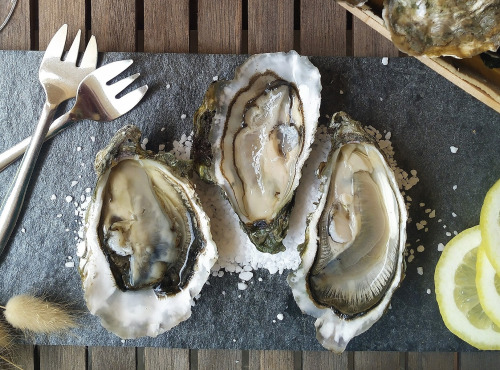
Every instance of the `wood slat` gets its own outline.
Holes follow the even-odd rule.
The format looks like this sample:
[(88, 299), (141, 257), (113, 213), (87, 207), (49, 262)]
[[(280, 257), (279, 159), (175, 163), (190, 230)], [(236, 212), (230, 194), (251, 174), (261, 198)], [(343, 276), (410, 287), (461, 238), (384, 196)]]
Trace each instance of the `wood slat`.
[(77, 346), (39, 346), (40, 370), (56, 370), (60, 369), (75, 370), (86, 370), (86, 352), (85, 347)]
[[(32, 35), (30, 18), (31, 14), (30, 5), (30, 0), (19, 0), (9, 21), (5, 27), (0, 33), (0, 49), (7, 50), (29, 50), (31, 46), (31, 37)], [(0, 1), (0, 22), (2, 24), (11, 7), (11, 1)]]
[[(35, 368), (34, 347), (33, 345), (16, 345), (12, 350), (12, 355), (8, 356), (8, 360), (13, 362), (17, 366), (25, 370), (32, 370)], [(9, 367), (4, 361), (0, 360), (0, 369), (16, 369), (13, 366)]]
[(144, 52), (162, 52), (185, 53), (189, 52), (189, 0), (144, 0)]
[(136, 13), (135, 0), (121, 0), (117, 1), (109, 0), (93, 0), (91, 3), (91, 26), (92, 32), (96, 37), (100, 51), (136, 51)]
[(496, 369), (500, 368), (500, 352), (498, 351), (486, 352), (464, 352), (460, 353), (459, 358), (459, 370), (485, 370)]
[(253, 350), (249, 352), (249, 370), (265, 370), (269, 369), (278, 370), (289, 370), (294, 369), (294, 351), (263, 351)]
[(405, 365), (404, 361), (400, 361), (400, 353), (396, 352), (354, 352), (353, 365), (354, 370), (379, 370), (392, 369), (390, 370), (404, 369)]
[(252, 54), (257, 53), (267, 52), (288, 51), (294, 48), (294, 19), (293, 0), (248, 0), (248, 53)]
[(455, 353), (451, 352), (437, 353), (439, 352), (409, 352), (407, 356), (408, 356), (408, 361), (407, 370), (417, 370), (421, 369), (436, 370), (453, 370), (456, 368), (455, 359)]
[(348, 358), (348, 354), (349, 353), (345, 352), (339, 355), (332, 352), (326, 351), (303, 351), (302, 354), (302, 370), (316, 370), (320, 369), (341, 370), (349, 370)]
[(209, 0), (198, 0), (198, 53), (241, 53), (242, 43), (242, 0), (221, 0), (217, 1)]
[(353, 55), (356, 57), (399, 57), (399, 50), (388, 40), (356, 17), (353, 17)]
[(179, 349), (157, 348), (144, 348), (144, 370), (168, 369), (181, 370), (190, 370), (189, 349)]
[(334, 1), (328, 0), (302, 0), (300, 3), (300, 52), (304, 55), (319, 55), (342, 56), (346, 56), (346, 10)]
[(68, 33), (67, 44), (69, 48), (78, 29), (81, 29), (82, 35), (80, 46), (80, 50), (83, 51), (85, 46), (86, 35), (85, 12), (85, 0), (74, 0), (70, 1), (62, 0), (38, 0), (39, 48), (39, 50), (45, 50), (50, 40), (55, 33), (64, 23), (68, 24)]
[(88, 362), (91, 369), (121, 370), (136, 370), (136, 349), (133, 347), (89, 347), (88, 354), (89, 358)]
[(242, 351), (238, 350), (198, 350), (198, 370), (220, 370), (218, 369), (237, 370), (242, 369)]

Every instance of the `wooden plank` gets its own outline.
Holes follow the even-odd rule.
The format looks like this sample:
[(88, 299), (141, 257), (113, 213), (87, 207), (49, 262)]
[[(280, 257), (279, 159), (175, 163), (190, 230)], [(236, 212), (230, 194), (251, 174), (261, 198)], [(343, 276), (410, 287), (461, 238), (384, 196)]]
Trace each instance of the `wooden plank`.
[(55, 369), (82, 370), (86, 370), (86, 351), (85, 347), (79, 346), (39, 346), (40, 365), (40, 369), (44, 370)]
[(248, 0), (248, 53), (252, 54), (257, 53), (284, 51), (288, 51), (294, 48), (294, 21), (293, 0)]
[(388, 40), (356, 17), (353, 17), (353, 55), (356, 57), (399, 57), (399, 50)]
[(404, 369), (405, 367), (404, 361), (400, 364), (400, 353), (396, 352), (354, 352), (353, 367), (354, 370), (382, 370), (389, 369), (396, 370), (401, 368)]
[(189, 52), (189, 0), (144, 0), (144, 52), (162, 52), (185, 53)]
[(78, 30), (81, 29), (82, 33), (82, 37), (80, 43), (80, 50), (83, 51), (86, 45), (85, 0), (74, 0), (70, 1), (64, 0), (38, 0), (39, 50), (45, 50), (50, 40), (55, 33), (64, 23), (68, 24), (67, 50)]
[(455, 370), (455, 353), (451, 352), (408, 352), (408, 363), (407, 370), (427, 369), (430, 370)]
[[(11, 354), (7, 353), (7, 358), (10, 361), (20, 368), (24, 370), (32, 370), (35, 368), (34, 349), (34, 345), (15, 345), (15, 347), (11, 350)], [(5, 362), (0, 359), (0, 369), (16, 369), (13, 366), (9, 367)], [(2, 352), (2, 356), (6, 355), (6, 354)]]
[(242, 0), (220, 0), (215, 2), (212, 0), (198, 0), (198, 53), (241, 53), (242, 45)]
[(144, 348), (144, 370), (168, 369), (183, 370), (190, 370), (189, 349), (179, 349), (157, 348)]
[(304, 55), (346, 56), (346, 10), (334, 1), (328, 0), (302, 0), (300, 3), (300, 52)]
[(93, 0), (91, 3), (91, 28), (92, 32), (96, 37), (99, 47), (99, 51), (136, 51), (136, 15), (135, 0), (122, 0), (118, 1), (108, 0)]
[[(0, 31), (0, 49), (7, 50), (29, 50), (31, 46), (31, 35), (32, 37), (30, 17), (31, 15), (30, 4), (30, 0), (19, 0), (10, 19), (2, 31)], [(12, 5), (10, 1), (0, 1), (0, 22), (2, 24)]]
[(198, 370), (215, 370), (222, 369), (233, 370), (242, 369), (242, 350), (198, 350)]
[(345, 352), (339, 355), (332, 352), (326, 351), (304, 351), (302, 354), (302, 370), (316, 370), (320, 369), (341, 370), (349, 370), (348, 359), (348, 354), (349, 353)]
[(463, 352), (459, 354), (459, 358), (460, 370), (491, 370), (500, 368), (500, 351), (485, 351), (483, 352)]
[(269, 369), (278, 370), (289, 370), (294, 369), (294, 351), (263, 351), (253, 350), (249, 352), (249, 370), (265, 370)]
[(95, 369), (118, 370), (136, 370), (136, 351), (134, 347), (89, 347), (89, 361), (90, 368)]

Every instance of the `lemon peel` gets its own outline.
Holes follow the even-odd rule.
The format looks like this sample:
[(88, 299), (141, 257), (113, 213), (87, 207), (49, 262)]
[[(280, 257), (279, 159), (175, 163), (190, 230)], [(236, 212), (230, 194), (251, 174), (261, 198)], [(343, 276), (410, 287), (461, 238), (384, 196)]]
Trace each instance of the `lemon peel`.
[(500, 180), (498, 180), (488, 191), (485, 197), (480, 215), (480, 221), (481, 235), (483, 242), (483, 246), (488, 258), (498, 275), (500, 275)]
[(496, 272), (490, 262), (483, 245), (480, 245), (477, 256), (477, 266), (476, 285), (480, 302), (483, 309), (489, 318), (500, 328), (500, 276)]

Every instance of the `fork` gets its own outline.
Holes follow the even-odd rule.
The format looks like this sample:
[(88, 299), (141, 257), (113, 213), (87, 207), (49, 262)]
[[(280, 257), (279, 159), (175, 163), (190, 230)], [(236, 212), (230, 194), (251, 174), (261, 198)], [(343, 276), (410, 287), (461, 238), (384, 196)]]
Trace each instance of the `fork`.
[(78, 32), (67, 54), (65, 60), (61, 60), (67, 35), (67, 25), (65, 24), (58, 30), (49, 43), (42, 59), (39, 71), (39, 79), (45, 92), (46, 98), (39, 121), (24, 157), (9, 190), (8, 195), (4, 200), (0, 217), (0, 254), (2, 253), (16, 224), (26, 192), (29, 181), (46, 134), (58, 105), (64, 101), (75, 96), (77, 88), (83, 78), (96, 69), (97, 59), (97, 49), (94, 36), (90, 39), (81, 61), (80, 66), (76, 67), (81, 31)]
[[(47, 140), (52, 137), (73, 122), (86, 119), (105, 122), (113, 120), (126, 113), (138, 104), (147, 91), (149, 86), (145, 85), (130, 92), (118, 99), (115, 97), (120, 93), (129, 85), (139, 77), (139, 73), (123, 79), (109, 86), (107, 82), (127, 69), (134, 62), (131, 60), (124, 60), (122, 61), (113, 62), (99, 68), (85, 77), (79, 87), (76, 97), (76, 101), (72, 109), (57, 119), (51, 124), (46, 137)], [(31, 137), (25, 139), (9, 149), (0, 154), (0, 172), (4, 169), (17, 158), (23, 154), (29, 144)]]

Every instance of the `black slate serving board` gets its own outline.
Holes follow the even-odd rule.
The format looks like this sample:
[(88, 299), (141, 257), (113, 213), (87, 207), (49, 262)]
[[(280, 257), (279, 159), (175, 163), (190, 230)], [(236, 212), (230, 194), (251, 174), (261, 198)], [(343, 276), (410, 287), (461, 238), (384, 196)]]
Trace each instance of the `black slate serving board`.
[[(109, 140), (117, 129), (126, 124), (138, 125), (149, 139), (148, 148), (156, 150), (159, 144), (167, 144), (167, 148), (184, 133), (189, 134), (192, 129), (192, 117), (213, 77), (231, 79), (235, 68), (245, 60), (246, 56), (113, 53), (100, 54), (100, 64), (131, 57), (135, 62), (127, 73), (141, 72), (140, 84), (146, 83), (151, 87), (143, 102), (134, 110), (112, 123), (78, 122), (44, 145), (13, 237), (0, 259), (0, 304), (5, 304), (9, 297), (20, 293), (43, 294), (54, 300), (67, 302), (82, 313), (81, 326), (69, 334), (53, 336), (36, 336), (25, 341), (43, 344), (186, 347), (199, 348), (322, 350), (315, 338), (314, 319), (301, 314), (286, 283), (287, 271), (281, 275), (258, 270), (248, 288), (242, 292), (237, 289), (238, 275), (226, 273), (223, 277), (211, 277), (195, 307), (191, 318), (159, 337), (124, 341), (103, 329), (98, 320), (86, 311), (77, 268), (75, 233), (79, 227), (74, 204), (97, 181), (92, 167), (95, 155)], [(368, 331), (352, 340), (347, 350), (442, 351), (466, 351), (474, 349), (448, 331), (442, 322), (434, 295), (433, 273), (439, 256), (438, 245), (451, 239), (445, 232), (459, 231), (478, 224), (480, 208), (486, 191), (500, 176), (500, 145), (500, 115), (467, 94), (412, 58), (390, 59), (386, 66), (379, 58), (337, 58), (311, 57), (322, 74), (321, 124), (327, 123), (329, 115), (342, 109), (367, 125), (372, 125), (382, 133), (390, 131), (399, 167), (407, 171), (416, 170), (420, 182), (406, 193), (412, 198), (408, 228), (408, 242), (416, 257), (408, 264), (406, 278), (392, 299), (392, 308)], [(43, 102), (43, 91), (38, 82), (38, 69), (43, 52), (0, 51), (0, 152), (33, 132)], [(16, 164), (0, 174), (0, 198), (4, 197), (16, 170)], [(426, 219), (428, 230), (417, 230), (416, 223)], [(437, 216), (431, 220), (425, 209), (435, 210)], [(64, 267), (70, 256), (76, 267)], [(415, 251), (420, 244), (426, 249), (422, 252)], [(457, 153), (451, 153), (450, 146), (458, 147)], [(417, 267), (423, 267), (423, 275), (417, 274)], [(75, 199), (69, 203), (64, 198), (69, 195)], [(280, 312), (284, 316), (282, 321), (275, 319)]]

